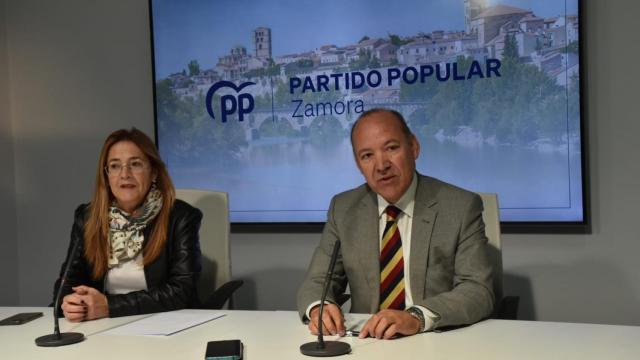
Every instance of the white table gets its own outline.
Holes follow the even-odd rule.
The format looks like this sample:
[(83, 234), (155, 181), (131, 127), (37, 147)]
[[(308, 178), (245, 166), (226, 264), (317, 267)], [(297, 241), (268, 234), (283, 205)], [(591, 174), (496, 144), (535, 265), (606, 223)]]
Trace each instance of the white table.
[[(86, 340), (77, 344), (55, 348), (43, 348), (35, 346), (34, 339), (39, 336), (49, 334), (53, 331), (51, 308), (0, 307), (0, 319), (19, 312), (43, 311), (45, 316), (26, 324), (17, 326), (0, 326), (0, 360), (22, 359), (89, 359), (93, 360), (106, 359), (203, 359), (207, 340), (241, 339), (245, 347), (245, 359), (311, 359), (299, 353), (299, 345), (315, 339), (299, 321), (296, 313), (287, 311), (221, 311), (227, 316), (167, 337), (123, 336), (104, 334), (105, 330), (145, 317), (137, 316), (100, 320), (76, 324), (72, 324), (61, 319), (61, 331), (77, 331), (85, 334)], [(347, 359), (510, 359), (640, 359), (640, 327), (522, 321), (487, 320), (469, 327), (441, 333), (428, 333), (392, 340), (341, 338), (352, 346), (352, 353)], [(350, 323), (362, 323), (366, 317), (357, 315), (347, 318)]]

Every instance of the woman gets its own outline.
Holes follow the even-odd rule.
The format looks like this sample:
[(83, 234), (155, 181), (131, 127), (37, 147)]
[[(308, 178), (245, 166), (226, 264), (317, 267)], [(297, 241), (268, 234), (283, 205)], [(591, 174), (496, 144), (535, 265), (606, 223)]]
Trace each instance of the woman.
[[(198, 233), (202, 215), (199, 210), (180, 200), (175, 199), (175, 190), (167, 171), (152, 141), (141, 131), (134, 128), (115, 131), (106, 139), (100, 154), (92, 203), (80, 205), (76, 210), (67, 259), (60, 270), (61, 277), (73, 247), (77, 242), (79, 247), (72, 262), (62, 294), (63, 298), (61, 310), (68, 321), (79, 321), (173, 310), (192, 306), (197, 303), (196, 282), (201, 270), (201, 256), (198, 238)], [(55, 284), (54, 297), (57, 292), (60, 280)]]

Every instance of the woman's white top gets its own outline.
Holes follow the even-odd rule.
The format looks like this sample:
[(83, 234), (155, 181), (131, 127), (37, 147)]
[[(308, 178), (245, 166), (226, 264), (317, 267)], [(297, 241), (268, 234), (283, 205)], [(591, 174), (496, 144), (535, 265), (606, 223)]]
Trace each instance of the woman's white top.
[(147, 285), (144, 270), (142, 252), (141, 252), (132, 260), (122, 262), (115, 267), (108, 270), (105, 282), (105, 289), (107, 294), (125, 294), (134, 291), (147, 290)]

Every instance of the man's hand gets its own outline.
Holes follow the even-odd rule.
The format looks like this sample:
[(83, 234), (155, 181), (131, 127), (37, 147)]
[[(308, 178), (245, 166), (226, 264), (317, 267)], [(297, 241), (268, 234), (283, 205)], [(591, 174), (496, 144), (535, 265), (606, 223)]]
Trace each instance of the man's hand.
[(407, 312), (399, 310), (383, 310), (372, 316), (363, 327), (358, 338), (375, 337), (379, 339), (390, 339), (399, 334), (402, 335), (412, 335), (421, 330), (419, 320)]
[[(109, 316), (109, 311), (108, 302), (106, 296), (96, 289), (82, 285), (81, 286), (73, 287), (74, 294), (71, 294), (65, 297), (65, 299), (70, 296), (75, 296), (69, 300), (77, 301), (78, 298), (85, 309), (86, 312), (83, 320), (92, 320), (107, 317)], [(66, 310), (65, 312), (65, 318), (66, 316)]]
[[(345, 336), (344, 317), (340, 308), (334, 304), (325, 304), (323, 312), (323, 335), (336, 335)], [(313, 307), (309, 314), (310, 314), (309, 328), (312, 334), (317, 335), (318, 333), (318, 321), (320, 305)]]

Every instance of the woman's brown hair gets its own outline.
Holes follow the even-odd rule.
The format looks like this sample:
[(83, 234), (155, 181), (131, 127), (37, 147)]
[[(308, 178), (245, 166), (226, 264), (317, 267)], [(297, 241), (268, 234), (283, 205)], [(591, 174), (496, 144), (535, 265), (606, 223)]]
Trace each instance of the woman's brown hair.
[(135, 144), (146, 156), (156, 177), (155, 183), (163, 198), (163, 205), (155, 221), (155, 226), (143, 249), (144, 266), (150, 264), (159, 256), (167, 238), (167, 231), (170, 211), (175, 200), (175, 190), (166, 168), (152, 140), (141, 131), (135, 128), (128, 129), (120, 129), (110, 134), (105, 141), (101, 150), (96, 171), (95, 188), (93, 196), (86, 215), (84, 230), (84, 256), (92, 267), (92, 278), (96, 280), (104, 276), (108, 269), (108, 260), (110, 248), (109, 241), (109, 209), (114, 199), (108, 185), (108, 180), (105, 168), (107, 164), (109, 151), (114, 144), (123, 141), (129, 141)]

